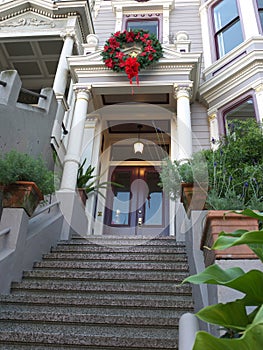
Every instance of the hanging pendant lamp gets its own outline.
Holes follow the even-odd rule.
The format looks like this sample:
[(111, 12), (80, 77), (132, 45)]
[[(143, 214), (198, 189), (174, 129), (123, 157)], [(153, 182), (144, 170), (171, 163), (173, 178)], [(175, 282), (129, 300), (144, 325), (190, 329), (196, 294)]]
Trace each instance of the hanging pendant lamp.
[(135, 154), (138, 153), (142, 154), (143, 153), (144, 145), (141, 141), (140, 138), (140, 130), (142, 129), (142, 125), (138, 124), (140, 125), (137, 125), (138, 131), (139, 129), (138, 134), (138, 140), (134, 143), (133, 147), (134, 145), (134, 152)]

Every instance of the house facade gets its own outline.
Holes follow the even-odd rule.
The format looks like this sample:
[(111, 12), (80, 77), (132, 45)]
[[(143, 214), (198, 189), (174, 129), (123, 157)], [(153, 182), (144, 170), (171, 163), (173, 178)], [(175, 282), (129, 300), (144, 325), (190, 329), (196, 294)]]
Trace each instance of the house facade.
[[(50, 137), (50, 144), (57, 157), (58, 168), (62, 175), (58, 196), (67, 222), (76, 231), (88, 234), (155, 235), (176, 235), (175, 218), (181, 220), (180, 205), (169, 200), (158, 185), (160, 168), (163, 159), (167, 157), (173, 160), (187, 159), (198, 150), (213, 147), (212, 140), (216, 140), (226, 133), (229, 121), (234, 118), (256, 118), (259, 122), (263, 119), (262, 70), (262, 20), (263, 2), (259, 0), (188, 1), (184, 0), (114, 1), (40, 1), (5, 1), (0, 2), (0, 63), (1, 71), (17, 69), (24, 89), (19, 96), (21, 102), (34, 105), (33, 97), (28, 97), (26, 89), (39, 94), (43, 87), (52, 87), (58, 104)], [(134, 78), (131, 84), (124, 70), (117, 72), (107, 67), (102, 58), (105, 43), (114, 33), (143, 28), (155, 34), (162, 47), (163, 55), (159, 60), (139, 71), (138, 82)], [(79, 204), (75, 193), (78, 169), (85, 159), (85, 166), (91, 165), (100, 182), (112, 181), (121, 185), (101, 189), (103, 196), (94, 193), (89, 197), (85, 207)], [(141, 49), (140, 45), (125, 45), (123, 53), (137, 56)], [(144, 146), (142, 153), (135, 152), (134, 145), (139, 140)]]

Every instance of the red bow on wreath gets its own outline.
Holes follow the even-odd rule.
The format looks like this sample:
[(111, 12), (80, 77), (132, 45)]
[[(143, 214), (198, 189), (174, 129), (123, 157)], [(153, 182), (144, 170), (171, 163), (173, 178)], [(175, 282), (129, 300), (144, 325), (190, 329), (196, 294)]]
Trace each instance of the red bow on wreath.
[(132, 86), (132, 78), (135, 77), (136, 77), (136, 82), (138, 86), (139, 84), (139, 80), (138, 75), (139, 71), (140, 63), (138, 62), (136, 57), (129, 57), (125, 62), (125, 73), (127, 74), (129, 81), (130, 79), (130, 83)]

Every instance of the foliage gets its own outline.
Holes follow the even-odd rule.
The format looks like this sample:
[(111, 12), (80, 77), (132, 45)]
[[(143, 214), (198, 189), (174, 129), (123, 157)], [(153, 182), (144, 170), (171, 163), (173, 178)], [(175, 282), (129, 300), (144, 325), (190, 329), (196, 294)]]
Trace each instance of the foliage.
[[(196, 275), (186, 278), (183, 283), (187, 282), (197, 284), (203, 283), (221, 285), (228, 287), (241, 292), (245, 295), (242, 298), (223, 304), (222, 303), (205, 307), (196, 314), (200, 319), (206, 322), (218, 325), (227, 331), (220, 339), (205, 332), (201, 331), (197, 333), (193, 350), (202, 350), (206, 348), (213, 350), (229, 349), (240, 350), (246, 350), (263, 349), (263, 272), (259, 270), (252, 270), (248, 272), (244, 272), (241, 268), (236, 267), (225, 270), (221, 269), (218, 265), (211, 265), (202, 272)], [(232, 233), (221, 232), (218, 238), (214, 243), (211, 249), (221, 250), (227, 248), (243, 244), (247, 244), (263, 262), (263, 229), (255, 231), (239, 230)], [(235, 213), (248, 216), (262, 220), (263, 214), (248, 209), (241, 211), (235, 211)], [(246, 306), (254, 306), (252, 313)]]
[(114, 185), (118, 187), (123, 187), (123, 186), (117, 183), (108, 181), (102, 182), (100, 184), (99, 180), (101, 176), (97, 175), (93, 175), (95, 168), (90, 165), (88, 167), (84, 173), (84, 166), (86, 162), (86, 158), (79, 167), (77, 177), (77, 188), (81, 188), (84, 189), (87, 194), (94, 192), (99, 193), (102, 197), (106, 198), (100, 190), (109, 188), (110, 185)]
[(54, 173), (48, 169), (42, 158), (36, 159), (27, 154), (18, 152), (13, 150), (5, 154), (0, 157), (0, 184), (4, 185), (8, 185), (17, 181), (28, 181), (35, 182), (38, 187), (42, 193), (44, 195), (53, 193), (55, 189), (55, 182)]
[(261, 126), (255, 120), (251, 118), (244, 121), (234, 120), (229, 124), (229, 133), (220, 140), (217, 145), (218, 147), (216, 151), (209, 150), (202, 152), (206, 158), (209, 178), (209, 189), (207, 200), (207, 209), (221, 209), (225, 210), (251, 208), (252, 209), (263, 210), (263, 136)]
[(192, 159), (184, 159), (180, 161), (176, 160), (172, 162), (169, 158), (164, 159), (161, 169), (160, 176), (161, 181), (159, 184), (170, 197), (172, 200), (176, 200), (180, 194), (181, 184), (182, 182), (189, 183), (195, 183), (200, 184), (208, 181), (207, 178), (208, 175), (207, 170), (206, 158), (204, 157), (203, 152), (197, 152), (193, 154)]

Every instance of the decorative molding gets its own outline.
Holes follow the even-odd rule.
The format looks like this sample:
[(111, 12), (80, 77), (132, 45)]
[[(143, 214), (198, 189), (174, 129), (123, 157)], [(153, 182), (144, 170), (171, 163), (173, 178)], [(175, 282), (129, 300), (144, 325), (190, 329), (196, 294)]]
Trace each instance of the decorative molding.
[(208, 119), (209, 123), (210, 123), (216, 119), (217, 119), (217, 114), (216, 113), (208, 115)]
[(49, 26), (52, 28), (53, 28), (57, 25), (52, 21), (41, 20), (40, 18), (34, 17), (30, 17), (28, 18), (21, 18), (15, 21), (8, 21), (4, 23), (0, 23), (0, 27), (14, 27), (25, 26), (23, 27), (30, 26)]
[(254, 89), (256, 93), (260, 93), (263, 92), (263, 83), (262, 83), (257, 86), (252, 89)]
[(173, 95), (175, 99), (179, 99), (181, 97), (185, 97), (191, 99), (193, 90), (193, 82), (188, 82), (190, 83), (177, 84), (176, 82), (173, 86)]

